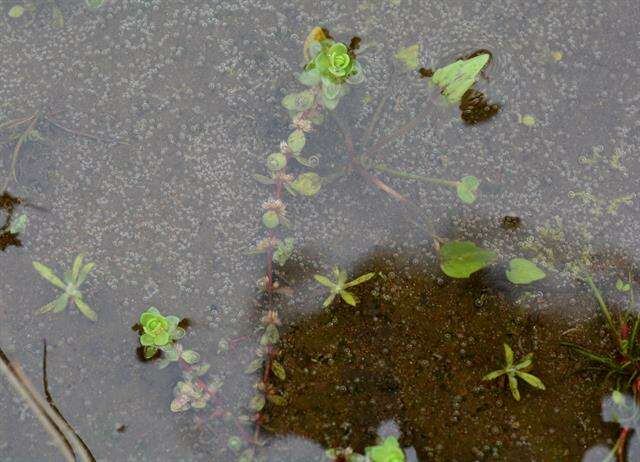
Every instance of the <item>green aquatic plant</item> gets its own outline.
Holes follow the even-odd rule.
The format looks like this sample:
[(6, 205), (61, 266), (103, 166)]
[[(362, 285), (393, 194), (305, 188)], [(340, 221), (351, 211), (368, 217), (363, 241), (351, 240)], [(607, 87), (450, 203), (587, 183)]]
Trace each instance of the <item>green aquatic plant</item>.
[(8, 12), (8, 16), (12, 18), (17, 18), (21, 17), (24, 13), (25, 12), (25, 8), (21, 5), (13, 5)]
[(156, 362), (159, 369), (163, 369), (173, 363), (178, 363), (182, 372), (182, 379), (175, 384), (173, 391), (174, 397), (170, 405), (171, 412), (181, 412), (191, 409), (204, 409), (222, 386), (220, 382), (207, 383), (202, 377), (209, 371), (211, 365), (201, 360), (200, 354), (193, 350), (186, 349), (178, 341), (186, 335), (179, 318), (173, 315), (163, 316), (156, 307), (150, 307), (140, 315), (139, 322), (135, 327), (140, 334), (139, 341), (143, 349), (143, 355), (145, 359), (153, 359), (160, 352)]
[(355, 295), (345, 289), (356, 286), (369, 280), (376, 275), (372, 272), (364, 274), (349, 282), (347, 282), (347, 273), (343, 270), (337, 267), (333, 268), (333, 275), (336, 281), (335, 283), (328, 278), (318, 274), (314, 275), (314, 279), (319, 283), (327, 287), (331, 290), (330, 294), (323, 303), (323, 307), (327, 307), (333, 302), (334, 298), (338, 295), (348, 304), (352, 306), (356, 306), (359, 300)]
[(36, 261), (33, 262), (33, 266), (42, 277), (53, 285), (64, 291), (57, 299), (45, 305), (36, 312), (42, 314), (50, 311), (57, 312), (61, 312), (65, 310), (69, 304), (75, 305), (82, 314), (93, 321), (97, 321), (97, 315), (84, 301), (80, 288), (95, 265), (91, 262), (83, 265), (84, 254), (79, 254), (75, 259), (71, 272), (65, 271), (62, 279), (55, 275), (52, 269)]
[(626, 308), (617, 313), (613, 313), (609, 308), (601, 292), (590, 275), (582, 268), (576, 276), (588, 285), (606, 322), (613, 344), (612, 350), (607, 354), (597, 352), (571, 342), (561, 342), (561, 344), (587, 360), (587, 369), (605, 373), (605, 378), (614, 378), (618, 390), (640, 389), (640, 346), (638, 340), (638, 335), (640, 331), (640, 316), (637, 311), (635, 297), (632, 282), (632, 275), (629, 273), (627, 283), (617, 278), (616, 285), (617, 290), (627, 295), (627, 303)]
[(371, 446), (365, 448), (365, 455), (355, 453), (350, 447), (344, 448), (332, 448), (325, 451), (325, 457), (333, 461), (360, 462), (403, 462), (406, 460), (404, 452), (401, 448), (397, 439), (392, 436), (388, 436), (384, 440), (380, 440), (377, 445)]
[(518, 401), (521, 399), (520, 393), (518, 387), (518, 378), (523, 380), (535, 388), (542, 390), (546, 389), (542, 381), (537, 377), (527, 372), (533, 367), (533, 353), (528, 354), (518, 362), (514, 364), (514, 354), (510, 346), (503, 343), (505, 355), (505, 364), (504, 368), (491, 372), (483, 377), (482, 380), (487, 381), (494, 380), (504, 375), (508, 382), (510, 390), (514, 398)]
[(380, 444), (366, 448), (365, 453), (371, 462), (405, 462), (405, 457), (404, 453), (400, 447), (398, 441), (395, 437), (389, 436)]
[(144, 348), (144, 357), (149, 358), (154, 356), (159, 348), (167, 353), (173, 349), (173, 343), (181, 338), (185, 335), (185, 331), (179, 325), (179, 318), (175, 316), (163, 316), (156, 307), (151, 307), (141, 314), (139, 321), (143, 331), (140, 337), (140, 343)]
[[(307, 36), (303, 48), (304, 64), (295, 78), (306, 88), (290, 92), (282, 97), (281, 104), (289, 113), (291, 128), (289, 135), (279, 143), (279, 149), (265, 153), (266, 174), (253, 174), (256, 181), (271, 188), (270, 198), (262, 204), (261, 219), (264, 234), (247, 253), (265, 255), (265, 275), (258, 280), (258, 287), (265, 292), (263, 309), (266, 314), (262, 319), (263, 331), (257, 356), (246, 370), (251, 373), (263, 371), (255, 386), (258, 391), (247, 408), (256, 413), (257, 432), (260, 432), (262, 408), (267, 401), (277, 404), (285, 399), (274, 393), (270, 380), (279, 375), (276, 359), (279, 337), (277, 311), (278, 295), (288, 293), (277, 285), (274, 263), (283, 266), (296, 250), (293, 239), (283, 235), (283, 228), (294, 225), (285, 201), (287, 194), (296, 197), (312, 197), (321, 193), (327, 184), (347, 175), (356, 175), (419, 216), (424, 215), (422, 210), (384, 181), (380, 174), (451, 188), (463, 204), (473, 204), (477, 199), (480, 181), (475, 175), (465, 175), (458, 181), (447, 180), (394, 169), (382, 162), (381, 151), (418, 126), (432, 111), (431, 107), (408, 122), (382, 135), (376, 141), (373, 137), (390, 94), (386, 93), (382, 96), (361, 139), (354, 140), (350, 132), (335, 115), (338, 105), (349, 92), (352, 84), (364, 82), (365, 74), (361, 59), (360, 39), (354, 36), (348, 45), (331, 37), (327, 30), (315, 26)], [(490, 54), (481, 52), (478, 57), (469, 59), (438, 71), (435, 82), (444, 88), (443, 93), (454, 99), (466, 84), (469, 89), (488, 61)], [(309, 170), (320, 166), (321, 156), (304, 156), (303, 152), (308, 144), (308, 137), (324, 123), (326, 116), (330, 116), (334, 123), (326, 138), (336, 141), (344, 158), (324, 176)], [(331, 293), (323, 303), (328, 307), (338, 294), (348, 304), (354, 306), (359, 300), (346, 289), (374, 277), (372, 272), (348, 282), (344, 271), (334, 269), (335, 282), (321, 275), (315, 275), (316, 280), (330, 289)], [(396, 56), (400, 69), (396, 76), (414, 71), (419, 64), (420, 46), (413, 45), (397, 52)], [(448, 263), (443, 268), (458, 268), (448, 273), (470, 274), (474, 271), (472, 262), (463, 269), (464, 263)], [(489, 260), (480, 266), (485, 266), (496, 258), (490, 250), (480, 257)], [(463, 105), (472, 106), (480, 100), (473, 94)], [(431, 221), (427, 220), (426, 227), (434, 238), (436, 237)]]

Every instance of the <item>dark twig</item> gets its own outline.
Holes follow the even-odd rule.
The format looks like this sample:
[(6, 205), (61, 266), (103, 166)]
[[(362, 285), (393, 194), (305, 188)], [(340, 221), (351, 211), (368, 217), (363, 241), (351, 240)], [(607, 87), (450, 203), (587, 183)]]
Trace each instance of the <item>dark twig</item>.
[(58, 417), (36, 391), (31, 383), (22, 371), (19, 365), (11, 362), (0, 348), (0, 371), (7, 379), (14, 389), (24, 400), (34, 413), (43, 427), (51, 437), (55, 444), (62, 454), (67, 462), (76, 462), (75, 454), (71, 445), (61, 429), (61, 423)]
[(43, 339), (43, 361), (42, 365), (43, 373), (43, 387), (47, 401), (52, 410), (57, 414), (64, 423), (67, 430), (73, 434), (72, 440), (74, 440), (78, 447), (81, 457), (83, 461), (95, 462), (95, 458), (86, 444), (83, 440), (58, 409), (53, 400), (48, 388), (47, 369), (47, 347), (46, 340)]

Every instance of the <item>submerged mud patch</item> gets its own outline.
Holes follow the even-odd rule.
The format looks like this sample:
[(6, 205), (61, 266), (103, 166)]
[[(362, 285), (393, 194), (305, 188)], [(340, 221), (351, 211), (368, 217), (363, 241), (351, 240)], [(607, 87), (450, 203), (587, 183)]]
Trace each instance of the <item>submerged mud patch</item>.
[[(555, 305), (564, 303), (561, 296), (547, 302), (542, 309), (515, 305), (508, 295), (481, 274), (467, 281), (435, 278), (422, 268), (382, 254), (361, 265), (359, 272), (376, 271), (380, 273), (374, 284), (358, 286), (355, 291), (362, 301), (356, 308), (340, 303), (290, 326), (282, 338), (280, 358), (287, 372), (287, 380), (280, 385), (288, 400), (287, 406), (269, 406), (267, 427), (279, 435), (294, 434), (308, 438), (326, 447), (350, 447), (359, 452), (375, 442), (376, 430), (381, 423), (392, 420), (400, 427), (402, 447), (414, 447), (420, 460), (479, 460), (491, 458), (502, 460), (579, 460), (589, 446), (615, 434), (600, 425), (599, 406), (603, 391), (600, 382), (576, 373), (577, 362), (559, 343), (563, 332), (571, 326), (570, 320), (561, 318)], [(523, 400), (516, 402), (502, 381), (482, 382), (483, 375), (504, 365), (503, 342), (511, 344), (517, 359), (534, 352), (534, 374), (542, 379), (548, 390), (539, 392), (522, 381), (519, 387)], [(597, 319), (581, 326), (579, 335), (589, 338), (598, 337), (601, 325)], [(584, 303), (592, 304), (586, 293)]]

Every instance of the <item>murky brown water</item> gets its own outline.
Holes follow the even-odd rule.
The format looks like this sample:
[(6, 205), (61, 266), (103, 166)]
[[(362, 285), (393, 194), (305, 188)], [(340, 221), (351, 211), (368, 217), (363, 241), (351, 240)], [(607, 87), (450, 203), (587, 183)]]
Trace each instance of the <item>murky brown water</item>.
[[(625, 364), (619, 343), (630, 336), (617, 314), (638, 309), (616, 285), (618, 277), (637, 291), (640, 224), (639, 191), (640, 163), (638, 29), (639, 11), (634, 1), (518, 2), (452, 1), (432, 6), (409, 0), (330, 2), (108, 1), (95, 11), (78, 1), (33, 2), (19, 19), (7, 15), (14, 2), (1, 2), (0, 103), (2, 185), (8, 179), (0, 214), (0, 347), (42, 393), (42, 339), (47, 339), (48, 388), (55, 404), (98, 460), (322, 461), (325, 449), (350, 447), (360, 454), (381, 435), (395, 434), (410, 460), (601, 461), (627, 427), (625, 448), (629, 461), (638, 455), (632, 363), (621, 377), (584, 369), (589, 363), (561, 343), (571, 342)], [(317, 129), (307, 135), (303, 156), (319, 161), (312, 169), (290, 162), (292, 173), (312, 171), (330, 179), (314, 197), (283, 195), (292, 229), (277, 228), (277, 236), (296, 238), (293, 254), (284, 266), (272, 264), (278, 288), (270, 295), (264, 291), (265, 257), (247, 251), (266, 235), (260, 219), (274, 187), (256, 183), (253, 174), (265, 174), (264, 161), (291, 132), (289, 116), (280, 103), (284, 95), (304, 88), (293, 76), (303, 66), (302, 43), (314, 26), (326, 27), (337, 40), (361, 39), (358, 57), (367, 73)], [(212, 366), (195, 384), (212, 385), (204, 409), (171, 412), (173, 389), (183, 373), (176, 362), (161, 370), (137, 357), (138, 334), (130, 329), (149, 306), (190, 321), (181, 343)], [(0, 380), (0, 461), (65, 460), (29, 409), (4, 378)], [(406, 72), (394, 54), (417, 43), (420, 67), (433, 70), (485, 48), (493, 57), (481, 78), (461, 107), (448, 104), (417, 68)], [(94, 323), (72, 306), (60, 313), (34, 314), (61, 292), (36, 273), (31, 262), (42, 262), (61, 276), (80, 252), (96, 265), (81, 288), (84, 301), (98, 314)], [(467, 279), (451, 280), (440, 270), (435, 240), (469, 240), (498, 254), (496, 262)], [(268, 367), (268, 394), (284, 398), (268, 401), (260, 412), (250, 411), (265, 369), (253, 367), (268, 305), (278, 311), (280, 340), (271, 353), (286, 373)], [(516, 401), (502, 381), (482, 381), (484, 375), (504, 365), (504, 342), (511, 344), (517, 361), (533, 351), (533, 373), (546, 384), (543, 392), (520, 381), (521, 401)], [(373, 271), (376, 277), (351, 289), (361, 300), (355, 308), (338, 299), (322, 309), (327, 292), (312, 276), (329, 275), (336, 264), (352, 278)], [(472, 174), (480, 180), (479, 195), (471, 205), (459, 201), (455, 189), (391, 174), (395, 170), (452, 181)], [(504, 274), (511, 258), (530, 258), (547, 274), (545, 280), (514, 286)], [(621, 331), (612, 336), (589, 286), (575, 276), (578, 265), (587, 267)], [(367, 151), (383, 168), (360, 171), (353, 160)], [(21, 143), (11, 175), (16, 145), (27, 128), (38, 130)], [(616, 387), (626, 394), (622, 404), (609, 398)], [(26, 227), (9, 228), (26, 214)], [(403, 135), (384, 143), (398, 128)]]

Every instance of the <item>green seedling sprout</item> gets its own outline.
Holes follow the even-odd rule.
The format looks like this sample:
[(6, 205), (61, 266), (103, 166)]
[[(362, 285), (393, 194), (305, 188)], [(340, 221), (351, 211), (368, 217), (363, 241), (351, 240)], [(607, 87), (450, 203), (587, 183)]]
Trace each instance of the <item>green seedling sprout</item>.
[(44, 279), (64, 291), (57, 299), (45, 305), (37, 311), (39, 315), (50, 311), (57, 312), (63, 312), (69, 304), (74, 304), (83, 315), (93, 321), (97, 321), (97, 315), (83, 300), (80, 288), (95, 265), (91, 262), (83, 265), (83, 260), (84, 254), (79, 254), (75, 260), (71, 272), (65, 271), (62, 279), (55, 275), (52, 269), (38, 262), (34, 261), (33, 266)]
[(400, 447), (397, 439), (393, 436), (389, 436), (380, 444), (366, 448), (366, 454), (369, 460), (373, 462), (405, 462), (405, 456), (403, 451)]
[(514, 354), (510, 346), (504, 343), (505, 359), (505, 368), (496, 370), (484, 376), (482, 380), (487, 381), (494, 380), (504, 375), (508, 379), (509, 387), (514, 398), (519, 401), (521, 397), (519, 392), (517, 379), (518, 377), (537, 389), (544, 390), (546, 389), (542, 381), (537, 377), (525, 371), (532, 369), (533, 363), (533, 353), (529, 353), (517, 363), (514, 364)]
[(334, 298), (338, 295), (348, 304), (355, 307), (359, 301), (357, 297), (346, 289), (363, 283), (369, 280), (375, 276), (374, 272), (367, 273), (347, 283), (347, 273), (343, 270), (337, 267), (333, 268), (333, 274), (337, 282), (332, 281), (328, 278), (318, 274), (314, 275), (315, 280), (321, 284), (331, 289), (331, 293), (325, 300), (323, 303), (323, 307), (328, 307), (333, 302)]

